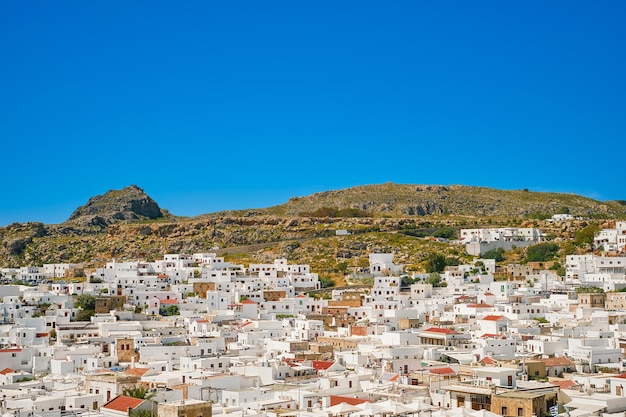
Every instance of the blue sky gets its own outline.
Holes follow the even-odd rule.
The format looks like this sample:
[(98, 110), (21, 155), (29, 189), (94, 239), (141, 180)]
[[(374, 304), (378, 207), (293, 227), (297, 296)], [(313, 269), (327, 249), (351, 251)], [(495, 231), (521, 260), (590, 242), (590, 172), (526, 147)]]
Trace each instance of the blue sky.
[(359, 185), (388, 182), (422, 184), (460, 184), (542, 191), (573, 192), (603, 200), (626, 199), (621, 171), (626, 125), (626, 31), (624, 2), (389, 1), (301, 1), (163, 2), (156, 1), (50, 2), (9, 1), (0, 3), (0, 79), (0, 134), (2, 138), (2, 176), (0, 182), (0, 225), (25, 221), (62, 222), (90, 197), (135, 183), (173, 214), (190, 216), (227, 209), (262, 207), (283, 203), (290, 197)]

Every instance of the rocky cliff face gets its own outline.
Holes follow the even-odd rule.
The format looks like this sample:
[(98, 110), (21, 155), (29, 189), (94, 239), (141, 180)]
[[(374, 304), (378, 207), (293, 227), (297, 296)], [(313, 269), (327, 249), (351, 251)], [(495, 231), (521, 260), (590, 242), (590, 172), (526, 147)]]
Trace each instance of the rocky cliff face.
[(80, 207), (74, 211), (67, 222), (87, 226), (99, 226), (103, 227), (121, 221), (127, 221), (151, 219), (156, 219), (164, 217), (164, 214), (156, 202), (150, 197), (140, 188), (134, 185), (118, 190), (111, 190), (104, 194), (90, 198), (86, 205)]

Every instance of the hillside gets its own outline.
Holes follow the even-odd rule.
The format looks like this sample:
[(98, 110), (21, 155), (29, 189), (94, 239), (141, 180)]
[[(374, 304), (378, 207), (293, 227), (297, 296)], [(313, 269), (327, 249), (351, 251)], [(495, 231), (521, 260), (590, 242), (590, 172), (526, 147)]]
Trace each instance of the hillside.
[[(587, 224), (586, 220), (553, 224), (533, 219), (537, 213), (550, 215), (566, 207), (571, 214), (600, 219), (624, 218), (624, 206), (617, 202), (601, 202), (575, 195), (521, 191), (506, 191), (477, 187), (455, 186), (430, 186), (383, 184), (330, 191), (292, 199), (283, 205), (262, 209), (216, 213), (185, 219), (170, 215), (138, 187), (133, 186), (94, 197), (72, 214), (67, 222), (57, 225), (37, 223), (13, 224), (0, 229), (0, 265), (13, 267), (58, 262), (85, 262), (96, 265), (112, 258), (143, 259), (156, 259), (167, 253), (205, 252), (217, 246), (226, 258), (243, 262), (268, 261), (281, 256), (296, 262), (306, 262), (321, 271), (339, 270), (346, 266), (353, 266), (370, 252), (393, 251), (400, 263), (417, 264), (430, 252), (437, 251), (458, 258), (465, 256), (459, 248), (406, 235), (406, 230), (421, 231), (423, 236), (443, 227), (455, 230), (463, 227), (496, 226), (539, 226), (556, 237), (571, 238), (577, 230)], [(312, 214), (323, 207), (352, 208), (365, 217), (320, 217)], [(347, 236), (335, 236), (336, 229), (347, 229), (351, 234)], [(610, 225), (610, 220), (602, 220), (599, 225)]]
[(487, 216), (514, 217), (525, 217), (535, 214), (542, 214), (550, 216), (564, 207), (568, 208), (570, 213), (576, 216), (595, 216), (618, 217), (626, 215), (626, 206), (619, 202), (602, 202), (574, 194), (535, 192), (524, 190), (499, 190), (490, 188), (455, 185), (448, 186), (428, 185), (387, 184), (359, 186), (346, 189), (316, 193), (309, 196), (292, 198), (285, 204), (268, 208), (264, 212), (270, 214), (286, 216), (296, 216), (303, 213), (312, 212), (323, 207), (348, 208), (363, 210), (375, 216), (385, 215), (399, 217), (433, 215), (454, 215), (482, 217)]

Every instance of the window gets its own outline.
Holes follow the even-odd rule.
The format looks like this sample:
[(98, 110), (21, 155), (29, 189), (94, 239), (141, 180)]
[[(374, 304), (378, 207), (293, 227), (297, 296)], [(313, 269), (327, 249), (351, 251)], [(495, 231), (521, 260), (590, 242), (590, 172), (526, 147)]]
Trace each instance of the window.
[(523, 414), (523, 409), (522, 407), (518, 407), (517, 412), (517, 416), (519, 417), (523, 417), (524, 413)]
[(508, 411), (506, 406), (502, 406), (501, 410), (501, 414), (504, 416), (506, 416)]

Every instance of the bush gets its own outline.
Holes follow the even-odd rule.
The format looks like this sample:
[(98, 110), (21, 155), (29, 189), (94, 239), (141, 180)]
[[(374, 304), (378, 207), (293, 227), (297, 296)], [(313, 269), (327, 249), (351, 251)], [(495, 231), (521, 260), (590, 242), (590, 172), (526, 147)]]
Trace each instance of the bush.
[(604, 291), (602, 288), (596, 287), (579, 287), (575, 289), (575, 291), (577, 294), (586, 293), (604, 293)]
[(460, 263), (458, 259), (453, 257), (447, 257), (445, 260), (446, 266), (458, 266)]
[(497, 262), (501, 262), (505, 259), (504, 255), (505, 251), (503, 248), (499, 248), (495, 249), (492, 249), (484, 253), (481, 257), (484, 259), (493, 259)]
[(593, 244), (594, 237), (600, 230), (597, 224), (593, 223), (579, 230), (575, 234), (574, 243), (579, 246), (586, 244)]
[(331, 207), (322, 207), (317, 209), (312, 212), (307, 212), (299, 213), (300, 216), (319, 217), (341, 217), (345, 218), (362, 217), (369, 217), (370, 215), (365, 211), (359, 209), (353, 208), (349, 208), (339, 209)]
[(319, 277), (319, 280), (322, 288), (327, 288), (336, 286), (335, 285), (335, 283), (333, 279), (329, 276), (323, 276)]

